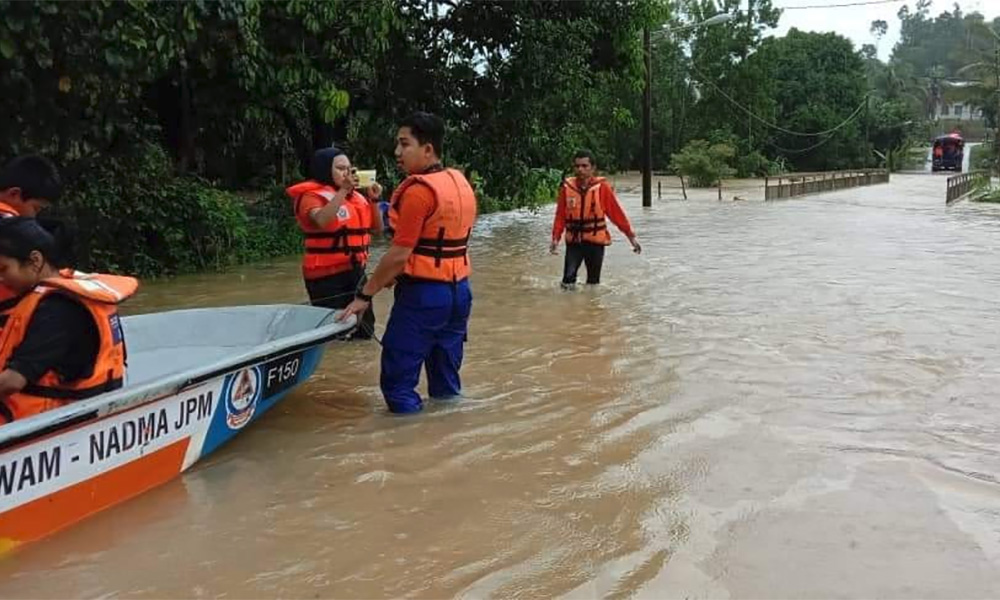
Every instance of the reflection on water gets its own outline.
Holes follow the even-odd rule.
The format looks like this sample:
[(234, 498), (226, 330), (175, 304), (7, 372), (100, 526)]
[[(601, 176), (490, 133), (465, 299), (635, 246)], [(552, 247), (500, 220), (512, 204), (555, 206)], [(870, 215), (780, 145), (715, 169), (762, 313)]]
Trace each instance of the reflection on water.
[[(1000, 274), (995, 267), (1000, 209), (966, 203), (944, 208), (944, 177), (904, 176), (890, 184), (777, 203), (676, 202), (633, 213), (645, 254), (633, 256), (622, 240), (610, 249), (603, 286), (566, 293), (557, 289), (562, 259), (545, 253), (552, 213), (489, 216), (476, 231), (473, 317), (464, 373), (468, 400), (456, 405), (435, 405), (417, 418), (387, 416), (377, 390), (378, 355), (375, 343), (334, 345), (314, 378), (238, 439), (186, 476), (0, 562), (0, 597), (126, 596), (131, 597), (546, 597), (991, 597), (1000, 589), (1000, 418), (993, 404), (1000, 385)], [(305, 301), (295, 260), (148, 285), (128, 309), (137, 313), (176, 307)], [(384, 325), (387, 297), (378, 298), (379, 332)]]

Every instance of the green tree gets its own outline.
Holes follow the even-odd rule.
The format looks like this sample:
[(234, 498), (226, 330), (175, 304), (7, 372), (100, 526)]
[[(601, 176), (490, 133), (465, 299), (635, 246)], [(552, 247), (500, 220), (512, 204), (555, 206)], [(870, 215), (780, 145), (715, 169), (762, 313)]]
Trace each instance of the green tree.
[[(733, 103), (734, 98), (751, 113), (768, 114), (775, 109), (767, 86), (761, 84), (761, 77), (770, 77), (771, 73), (762, 73), (757, 62), (749, 59), (766, 43), (764, 35), (767, 30), (776, 26), (781, 13), (769, 0), (726, 0), (718, 3), (706, 0), (697, 0), (687, 3), (688, 19), (693, 23), (701, 22), (718, 13), (726, 13), (735, 16), (732, 20), (721, 25), (692, 29), (688, 34), (691, 47), (691, 71), (700, 96), (688, 114), (693, 120), (690, 135), (694, 137), (730, 137), (737, 140), (737, 153), (743, 155), (761, 148), (765, 132), (761, 130), (760, 123)], [(719, 115), (730, 115), (725, 119), (719, 119)]]
[(766, 39), (749, 61), (763, 76), (759, 81), (773, 100), (773, 111), (768, 116), (775, 127), (769, 127), (767, 143), (773, 152), (785, 157), (799, 170), (818, 170), (847, 168), (863, 164), (866, 156), (862, 120), (867, 81), (864, 62), (847, 39), (832, 33), (809, 33), (792, 29), (786, 37)]
[(732, 146), (724, 143), (717, 143), (713, 144), (705, 140), (693, 140), (685, 146), (683, 150), (673, 155), (671, 161), (672, 168), (681, 175), (688, 178), (691, 185), (695, 187), (706, 187), (718, 185), (723, 178), (731, 176), (736, 171), (729, 165), (735, 157), (736, 151)]

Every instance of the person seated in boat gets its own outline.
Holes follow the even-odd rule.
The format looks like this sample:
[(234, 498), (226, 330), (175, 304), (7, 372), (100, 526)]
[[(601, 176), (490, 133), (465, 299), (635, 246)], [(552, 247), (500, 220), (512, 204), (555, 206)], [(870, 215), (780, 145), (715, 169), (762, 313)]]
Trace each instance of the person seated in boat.
[[(295, 217), (305, 236), (305, 250), (301, 267), (311, 305), (334, 309), (343, 309), (353, 300), (355, 292), (364, 284), (371, 234), (383, 231), (382, 217), (377, 203), (381, 194), (381, 187), (377, 182), (365, 190), (357, 190), (357, 179), (350, 160), (342, 150), (333, 147), (316, 150), (310, 165), (310, 179), (287, 188), (286, 193), (292, 198)], [(374, 334), (375, 316), (370, 308), (362, 316), (356, 329), (352, 335), (352, 339), (368, 339)]]
[[(59, 173), (54, 164), (44, 157), (33, 155), (17, 156), (5, 164), (0, 171), (0, 218), (19, 216), (34, 217), (57, 201), (62, 191), (62, 185)], [(0, 284), (0, 310), (4, 310), (4, 305), (12, 301), (15, 295), (8, 287)]]
[(45, 229), (35, 218), (12, 217), (0, 220), (0, 280), (17, 294), (17, 303), (2, 314), (3, 332), (0, 341), (0, 424), (11, 422), (122, 387), (125, 376), (125, 341), (116, 306), (136, 292), (138, 281), (130, 277), (80, 273), (60, 267), (68, 253), (70, 239), (64, 227), (52, 221)]

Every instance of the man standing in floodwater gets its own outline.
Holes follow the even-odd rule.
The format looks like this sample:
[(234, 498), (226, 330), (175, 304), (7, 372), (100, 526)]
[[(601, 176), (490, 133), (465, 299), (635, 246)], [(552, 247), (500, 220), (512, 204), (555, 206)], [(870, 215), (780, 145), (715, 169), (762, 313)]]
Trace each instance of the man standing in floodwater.
[(627, 237), (635, 253), (640, 253), (641, 249), (627, 216), (621, 207), (613, 190), (604, 178), (593, 176), (596, 165), (592, 154), (585, 150), (579, 150), (574, 157), (575, 178), (568, 178), (560, 185), (552, 233), (550, 252), (556, 255), (559, 242), (565, 230), (566, 254), (562, 286), (565, 290), (576, 285), (578, 270), (583, 262), (587, 266), (587, 284), (599, 284), (606, 246), (611, 245), (611, 238), (607, 226), (606, 217)]
[(389, 410), (395, 413), (416, 413), (423, 409), (422, 399), (416, 390), (422, 366), (426, 368), (429, 394), (434, 399), (445, 400), (457, 398), (461, 391), (460, 371), (472, 301), (469, 277), (471, 270), (468, 254), (469, 237), (477, 214), (476, 197), (470, 184), (460, 171), (443, 167), (440, 160), (445, 128), (442, 119), (429, 113), (417, 112), (404, 119), (399, 128), (395, 153), (398, 166), (409, 175), (393, 193), (389, 211), (390, 225), (394, 232), (392, 246), (381, 259), (373, 274), (341, 316), (341, 320), (367, 310), (375, 294), (395, 283), (395, 298), (382, 342), (380, 386)]

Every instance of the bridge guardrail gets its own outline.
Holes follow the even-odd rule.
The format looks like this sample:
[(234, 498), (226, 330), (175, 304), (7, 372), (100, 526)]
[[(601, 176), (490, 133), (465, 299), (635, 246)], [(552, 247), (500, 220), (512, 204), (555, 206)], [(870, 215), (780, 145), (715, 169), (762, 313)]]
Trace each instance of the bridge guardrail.
[(883, 183), (888, 183), (890, 178), (889, 171), (884, 169), (860, 169), (856, 170), (833, 171), (808, 173), (795, 173), (774, 177), (765, 178), (765, 200), (772, 200), (789, 198), (804, 195)]
[(946, 206), (962, 198), (976, 189), (989, 183), (989, 172), (982, 169), (952, 176), (947, 179)]

